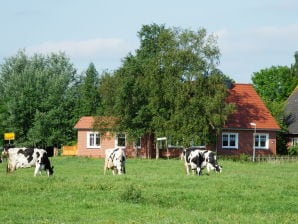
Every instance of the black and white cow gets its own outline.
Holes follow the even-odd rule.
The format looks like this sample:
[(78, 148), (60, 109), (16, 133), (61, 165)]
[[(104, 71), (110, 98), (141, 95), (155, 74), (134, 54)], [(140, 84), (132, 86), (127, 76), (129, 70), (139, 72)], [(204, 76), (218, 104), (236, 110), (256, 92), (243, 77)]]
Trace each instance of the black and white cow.
[(186, 172), (189, 176), (190, 170), (191, 170), (198, 175), (201, 175), (204, 168), (206, 168), (209, 174), (212, 169), (216, 172), (222, 172), (222, 166), (219, 165), (217, 161), (216, 155), (213, 151), (201, 149), (201, 148), (192, 147), (184, 150), (182, 156), (184, 159), (185, 166), (186, 170)]
[(8, 156), (7, 171), (8, 172), (12, 172), (20, 168), (27, 168), (36, 166), (35, 167), (34, 176), (35, 176), (39, 173), (40, 175), (42, 170), (45, 170), (48, 176), (52, 175), (53, 173), (53, 166), (51, 166), (47, 153), (44, 149), (30, 148), (9, 148), (7, 151)]
[(125, 167), (126, 157), (123, 149), (121, 148), (116, 148), (112, 149), (107, 149), (105, 152), (105, 159), (104, 170), (104, 174), (106, 174), (106, 170), (109, 169), (111, 169), (113, 173), (113, 175), (118, 174), (118, 175), (125, 174), (126, 172)]

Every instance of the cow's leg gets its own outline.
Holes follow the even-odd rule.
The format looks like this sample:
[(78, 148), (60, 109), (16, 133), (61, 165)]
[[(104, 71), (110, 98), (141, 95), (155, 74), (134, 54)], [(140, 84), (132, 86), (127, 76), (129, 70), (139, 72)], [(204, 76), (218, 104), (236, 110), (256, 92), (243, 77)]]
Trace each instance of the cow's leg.
[(34, 176), (36, 177), (38, 173), (38, 172), (42, 172), (40, 170), (40, 164), (38, 163), (36, 163), (35, 171), (34, 172)]
[(8, 161), (7, 166), (6, 172), (8, 172), (6, 173), (10, 172), (10, 163)]
[(104, 170), (104, 175), (106, 175), (106, 171), (108, 163), (108, 161), (109, 160), (105, 159)]
[(12, 172), (16, 170), (16, 164), (9, 161), (7, 163), (7, 170), (6, 168), (7, 172), (8, 173)]
[(207, 164), (207, 170), (209, 176), (210, 174), (211, 169), (212, 171), (212, 167), (210, 163)]
[(197, 170), (197, 174), (199, 177), (202, 173), (202, 169), (199, 167), (197, 167), (196, 172)]
[(190, 167), (186, 162), (185, 164), (186, 174), (189, 175), (190, 171)]

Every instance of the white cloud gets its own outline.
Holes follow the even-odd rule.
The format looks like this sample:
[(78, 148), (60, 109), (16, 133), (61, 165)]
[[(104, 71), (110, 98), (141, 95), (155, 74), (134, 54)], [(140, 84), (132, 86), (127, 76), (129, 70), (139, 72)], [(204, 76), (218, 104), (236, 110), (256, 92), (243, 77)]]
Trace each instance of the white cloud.
[(90, 62), (94, 62), (98, 69), (104, 69), (113, 70), (118, 68), (121, 64), (121, 59), (125, 57), (129, 52), (133, 52), (137, 47), (137, 43), (129, 43), (122, 39), (114, 38), (96, 38), (87, 40), (73, 41), (46, 42), (33, 46), (27, 47), (26, 51), (29, 55), (33, 55), (35, 53), (47, 54), (52, 53), (65, 52), (65, 53), (80, 71), (85, 70)]
[(216, 33), (219, 37), (218, 42), (221, 50), (223, 54), (228, 54), (238, 52), (244, 52), (257, 53), (265, 50), (269, 50), (271, 51), (292, 48), (293, 52), (298, 49), (294, 49), (298, 46), (298, 24), (293, 24), (286, 26), (266, 26), (248, 30), (236, 32), (232, 32), (225, 29), (217, 31)]
[(126, 42), (123, 39), (111, 38), (104, 39), (100, 38), (85, 40), (77, 41), (71, 41), (49, 42), (45, 42), (38, 45), (33, 46), (26, 48), (29, 54), (37, 53), (41, 53), (45, 54), (55, 52), (64, 52), (72, 57), (79, 58), (86, 58), (90, 57), (91, 58), (95, 56), (110, 57), (118, 57), (122, 55), (123, 58), (131, 49), (131, 46)]
[(218, 44), (222, 54), (220, 67), (224, 72), (233, 76), (238, 81), (245, 82), (249, 82), (250, 78), (250, 75), (262, 69), (270, 67), (274, 65), (291, 65), (294, 61), (294, 52), (298, 50), (298, 24), (290, 24), (292, 25), (280, 26), (275, 25), (271, 26), (263, 26), (245, 30), (241, 30), (237, 32), (226, 29), (223, 29), (216, 32), (218, 36)]

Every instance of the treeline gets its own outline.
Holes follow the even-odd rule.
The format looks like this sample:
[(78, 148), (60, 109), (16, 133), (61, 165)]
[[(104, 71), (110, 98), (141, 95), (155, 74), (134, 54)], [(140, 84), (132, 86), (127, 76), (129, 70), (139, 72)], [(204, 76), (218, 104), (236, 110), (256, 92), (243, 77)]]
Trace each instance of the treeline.
[[(190, 144), (204, 144), (212, 142), (220, 131), (229, 113), (233, 110), (233, 106), (226, 104), (227, 84), (232, 81), (218, 69), (220, 54), (214, 35), (208, 35), (204, 28), (194, 31), (188, 29), (170, 28), (161, 25), (154, 24), (143, 26), (138, 33), (140, 47), (133, 53), (129, 53), (123, 59), (121, 67), (115, 71), (98, 73), (92, 62), (84, 72), (80, 74), (64, 53), (55, 53), (48, 55), (36, 54), (30, 57), (22, 50), (15, 55), (6, 59), (0, 68), (0, 133), (12, 132), (16, 134), (15, 144), (26, 146), (38, 146), (42, 147), (55, 145), (59, 146), (74, 143), (76, 139), (76, 131), (72, 128), (81, 116), (113, 116), (118, 118), (117, 131), (126, 131), (132, 139), (142, 135), (155, 136), (167, 136), (171, 144), (180, 144), (186, 146)], [(94, 128), (101, 132), (103, 126), (97, 122)]]
[[(14, 132), (16, 136), (14, 144), (25, 146), (37, 146), (41, 147), (66, 144), (72, 144), (76, 138), (76, 134), (73, 128), (74, 124), (81, 116), (88, 115), (95, 115), (101, 112), (100, 102), (99, 85), (100, 78), (92, 62), (84, 73), (78, 74), (73, 65), (64, 53), (45, 55), (36, 54), (31, 57), (27, 56), (24, 51), (20, 51), (14, 56), (6, 59), (1, 66), (0, 73), (0, 132), (2, 135), (7, 132)], [(1, 138), (3, 144), (3, 138)]]

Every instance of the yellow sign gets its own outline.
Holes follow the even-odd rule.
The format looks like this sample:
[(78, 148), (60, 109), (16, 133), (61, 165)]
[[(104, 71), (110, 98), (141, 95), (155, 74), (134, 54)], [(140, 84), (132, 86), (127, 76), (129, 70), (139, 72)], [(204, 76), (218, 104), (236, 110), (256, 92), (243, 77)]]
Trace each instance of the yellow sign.
[(4, 136), (4, 140), (14, 140), (15, 138), (15, 133), (11, 132), (9, 133), (5, 133)]

